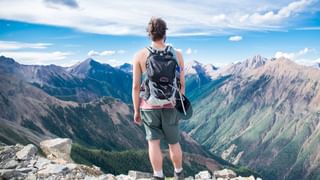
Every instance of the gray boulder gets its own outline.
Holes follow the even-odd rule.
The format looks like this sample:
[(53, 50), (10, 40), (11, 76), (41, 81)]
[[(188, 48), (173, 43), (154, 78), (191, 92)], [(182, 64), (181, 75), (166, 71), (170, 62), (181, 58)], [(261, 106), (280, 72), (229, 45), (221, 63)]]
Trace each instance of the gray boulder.
[(98, 180), (116, 180), (116, 177), (112, 174), (102, 174), (104, 175), (100, 175), (97, 179)]
[(209, 171), (200, 171), (199, 173), (195, 175), (195, 179), (198, 180), (206, 180), (211, 179), (211, 175)]
[(189, 177), (185, 177), (185, 180), (194, 180), (194, 177), (190, 176)]
[(131, 178), (127, 175), (121, 174), (116, 176), (116, 180), (132, 180), (132, 178)]
[(239, 176), (237, 177), (229, 179), (232, 180), (255, 180), (254, 176), (245, 177)]
[(235, 172), (229, 169), (225, 169), (217, 171), (214, 172), (214, 176), (216, 179), (220, 178), (224, 179), (228, 179), (235, 178), (237, 176)]
[(47, 157), (47, 158), (59, 163), (64, 163), (73, 162), (70, 156), (71, 151), (72, 143), (71, 139), (67, 138), (57, 138), (55, 139), (45, 140), (39, 143), (42, 150)]
[(40, 170), (44, 168), (44, 166), (51, 163), (51, 161), (43, 157), (39, 156), (37, 159), (36, 164), (35, 162), (34, 167), (38, 168)]
[(152, 174), (151, 173), (136, 171), (131, 170), (128, 172), (128, 176), (131, 178), (136, 179), (147, 178), (151, 178), (152, 176)]
[(18, 160), (28, 160), (33, 158), (36, 154), (38, 150), (36, 146), (32, 144), (27, 144), (29, 145), (24, 146), (21, 150), (16, 153), (16, 156)]
[(8, 162), (3, 163), (2, 162), (0, 168), (7, 169), (13, 169), (17, 167), (19, 163), (18, 162), (18, 161), (14, 159), (11, 159), (7, 161)]
[(66, 166), (62, 164), (49, 164), (47, 165), (42, 169), (37, 172), (37, 174), (42, 175), (60, 174), (62, 174), (68, 170), (67, 166)]

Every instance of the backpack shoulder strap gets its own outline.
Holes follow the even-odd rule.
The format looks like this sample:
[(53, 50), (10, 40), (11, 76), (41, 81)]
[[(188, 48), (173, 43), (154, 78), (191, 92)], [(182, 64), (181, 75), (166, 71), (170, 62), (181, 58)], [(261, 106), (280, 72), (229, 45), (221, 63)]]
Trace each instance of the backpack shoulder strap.
[(153, 48), (151, 47), (153, 46), (149, 46), (145, 48), (147, 48), (147, 49), (151, 54), (155, 53), (156, 50)]
[(165, 53), (168, 53), (172, 47), (169, 45), (167, 45), (164, 50)]
[(171, 53), (172, 51), (173, 56), (176, 61), (177, 64), (180, 68), (178, 57), (177, 59), (176, 51), (172, 46), (168, 45), (166, 48), (166, 52), (170, 51)]

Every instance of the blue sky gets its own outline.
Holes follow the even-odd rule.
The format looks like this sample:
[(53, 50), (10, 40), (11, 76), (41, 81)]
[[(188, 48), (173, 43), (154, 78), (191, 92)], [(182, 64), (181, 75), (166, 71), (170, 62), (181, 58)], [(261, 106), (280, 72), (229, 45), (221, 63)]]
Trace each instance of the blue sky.
[(186, 61), (197, 60), (205, 64), (209, 63), (220, 66), (236, 61), (240, 61), (258, 54), (268, 58), (284, 56), (303, 64), (311, 64), (315, 62), (320, 62), (320, 0), (285, 0), (281, 1), (269, 0), (254, 1), (250, 0), (232, 0), (228, 1), (216, 0), (208, 0), (198, 1), (194, 0), (176, 1), (165, 0), (157, 2), (142, 0), (108, 2), (100, 0), (85, 1), (81, 0), (0, 0), (0, 55), (11, 57), (23, 64), (55, 64), (65, 66), (69, 66), (85, 59), (91, 57), (101, 62), (116, 65), (131, 61), (136, 51), (150, 44), (144, 29), (152, 16), (162, 17), (167, 23), (169, 28), (167, 42), (173, 45), (176, 49), (181, 50)]

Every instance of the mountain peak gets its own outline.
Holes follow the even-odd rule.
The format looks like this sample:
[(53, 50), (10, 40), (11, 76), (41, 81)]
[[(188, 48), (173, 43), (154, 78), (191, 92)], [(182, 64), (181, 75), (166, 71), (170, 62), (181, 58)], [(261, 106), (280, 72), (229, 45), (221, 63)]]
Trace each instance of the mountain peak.
[(195, 67), (198, 66), (202, 66), (203, 64), (196, 60), (193, 60), (188, 63), (189, 64)]
[(253, 58), (248, 59), (244, 62), (246, 67), (249, 68), (256, 68), (262, 66), (266, 63), (267, 59), (268, 58), (265, 58), (260, 55), (256, 55), (252, 57)]
[(0, 56), (0, 71), (2, 71), (2, 70), (7, 73), (11, 73), (16, 72), (17, 68), (21, 67), (20, 66), (20, 64), (13, 59), (8, 57), (2, 56)]
[(260, 76), (263, 75), (270, 75), (274, 77), (285, 77), (293, 79), (297, 78), (298, 79), (312, 79), (318, 81), (320, 80), (320, 73), (319, 69), (312, 67), (303, 65), (296, 63), (296, 62), (284, 57), (280, 57), (272, 61), (268, 61), (262, 68), (257, 69), (253, 69), (249, 71), (248, 70), (248, 75)]
[(252, 59), (261, 60), (266, 59), (259, 54), (256, 55), (255, 54), (252, 58)]
[(0, 57), (0, 63), (8, 65), (16, 64), (20, 64), (18, 63), (13, 59), (2, 55)]
[(86, 59), (82, 62), (79, 64), (87, 64), (96, 63), (100, 63), (98, 62), (92, 58), (88, 58)]
[(235, 63), (233, 63), (228, 65), (223, 68), (220, 68), (217, 73), (214, 74), (213, 78), (215, 78), (221, 75), (231, 75), (229, 74), (239, 75), (245, 72), (247, 72), (256, 69), (265, 65), (268, 60), (266, 59), (268, 58), (263, 57), (260, 55), (256, 55), (252, 57), (245, 60), (246, 61), (242, 61)]
[(185, 68), (185, 74), (188, 75), (198, 75), (202, 76), (211, 77), (215, 74), (218, 69), (217, 67), (211, 64), (204, 64), (196, 60), (193, 60), (186, 63)]
[(185, 72), (186, 76), (188, 74), (204, 74), (205, 72), (204, 67), (203, 69), (203, 64), (195, 60), (193, 60), (191, 61), (187, 63), (186, 63), (185, 68)]
[(207, 70), (214, 71), (219, 69), (219, 68), (211, 64), (208, 64), (204, 65), (204, 68)]
[(132, 73), (132, 68), (133, 68), (132, 64), (128, 63), (125, 63), (117, 67), (118, 68), (123, 71), (128, 73)]
[(102, 64), (100, 63), (95, 60), (91, 58), (88, 58), (83, 61), (76, 64), (68, 68), (68, 71), (74, 74), (83, 75), (84, 75), (91, 69), (94, 64)]
[(314, 64), (313, 67), (320, 69), (320, 62), (318, 62)]

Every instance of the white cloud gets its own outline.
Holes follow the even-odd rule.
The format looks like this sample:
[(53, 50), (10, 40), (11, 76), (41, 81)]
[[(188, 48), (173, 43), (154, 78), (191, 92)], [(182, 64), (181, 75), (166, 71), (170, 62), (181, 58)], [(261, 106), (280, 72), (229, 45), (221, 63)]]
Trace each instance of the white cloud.
[(0, 50), (17, 50), (29, 48), (32, 49), (45, 49), (52, 45), (51, 43), (29, 43), (13, 41), (0, 41)]
[(190, 48), (189, 47), (186, 51), (186, 54), (190, 55), (192, 53), (192, 49)]
[(297, 30), (312, 30), (310, 31), (316, 30), (320, 30), (320, 26), (316, 26), (318, 27), (305, 27), (297, 28)]
[(320, 58), (316, 58), (318, 59), (299, 59), (295, 61), (297, 63), (303, 65), (310, 66), (314, 66), (320, 63)]
[(92, 57), (94, 56), (98, 56), (101, 54), (99, 52), (92, 50), (91, 50), (88, 52), (88, 56)]
[(71, 8), (78, 8), (79, 6), (76, 0), (44, 0), (45, 4), (46, 2), (48, 6), (51, 7), (56, 8), (62, 5), (63, 6), (65, 6)]
[(291, 21), (297, 21), (300, 12), (312, 13), (307, 10), (315, 0), (278, 1), (274, 0), (270, 1), (253, 1), (255, 0), (241, 1), (232, 0), (228, 1), (215, 1), (205, 0), (200, 2), (196, 0), (182, 1), (175, 1), (165, 0), (160, 3), (155, 3), (145, 0), (138, 0), (126, 1), (122, 0), (103, 2), (97, 0), (87, 1), (59, 0), (60, 4), (75, 8), (54, 8), (50, 7), (42, 0), (36, 0), (32, 1), (26, 0), (0, 0), (0, 19), (7, 19), (27, 22), (69, 27), (92, 33), (119, 35), (129, 34), (138, 35), (146, 35), (145, 28), (151, 16), (156, 16), (163, 17), (167, 22), (169, 28), (168, 35), (183, 36), (220, 34), (230, 34), (230, 31), (239, 30), (278, 30), (282, 28), (286, 28)]
[[(63, 61), (70, 55), (72, 55), (72, 53), (68, 52), (64, 52), (58, 51), (48, 52), (48, 48), (54, 44), (48, 43), (32, 43), (13, 41), (0, 41), (0, 55), (2, 55), (13, 58), (19, 62), (23, 64), (36, 64), (40, 65), (52, 64), (56, 64), (56, 62)], [(58, 64), (63, 64), (63, 62), (62, 62)], [(45, 50), (47, 51), (42, 51)]]
[(72, 54), (73, 53), (67, 52), (56, 51), (54, 52), (45, 52), (27, 51), (7, 51), (3, 52), (0, 52), (0, 54), (5, 56), (13, 58), (19, 62), (23, 64), (37, 64), (39, 65), (56, 64), (57, 61), (65, 60), (68, 56)]
[(88, 56), (90, 57), (97, 56), (109, 56), (117, 54), (121, 54), (125, 53), (125, 50), (116, 50), (118, 51), (112, 50), (107, 50), (99, 52), (94, 50), (92, 50), (88, 52)]
[(229, 36), (229, 41), (238, 42), (236, 41), (241, 41), (242, 40), (242, 36), (231, 36), (230, 38)]
[(261, 24), (259, 25), (266, 24), (279, 23), (284, 20), (284, 19), (289, 17), (302, 11), (303, 10), (312, 3), (316, 1), (314, 0), (298, 0), (300, 1), (295, 1), (290, 3), (286, 6), (282, 7), (280, 10), (276, 11), (271, 10), (264, 13), (255, 13), (251, 15), (242, 16), (243, 20), (242, 18), (243, 21), (248, 20), (252, 23), (255, 24)]
[(308, 66), (312, 66), (318, 63), (320, 63), (320, 59), (315, 49), (305, 48), (302, 49), (296, 52), (285, 52), (279, 51), (275, 53), (274, 57), (277, 58), (278, 58), (282, 57), (287, 58), (296, 62), (296, 63)]
[(282, 57), (287, 58), (293, 60), (297, 60), (303, 56), (304, 55), (312, 51), (313, 50), (309, 48), (305, 48), (297, 52), (289, 52), (291, 53), (279, 51), (275, 53), (275, 58), (279, 58)]
[(107, 56), (115, 54), (115, 51), (107, 50), (108, 51), (104, 51), (99, 54), (102, 56)]
[[(187, 48), (185, 52), (186, 52), (187, 55), (193, 54), (197, 54), (198, 50), (196, 49)], [(181, 50), (181, 52), (182, 52), (182, 51)]]

